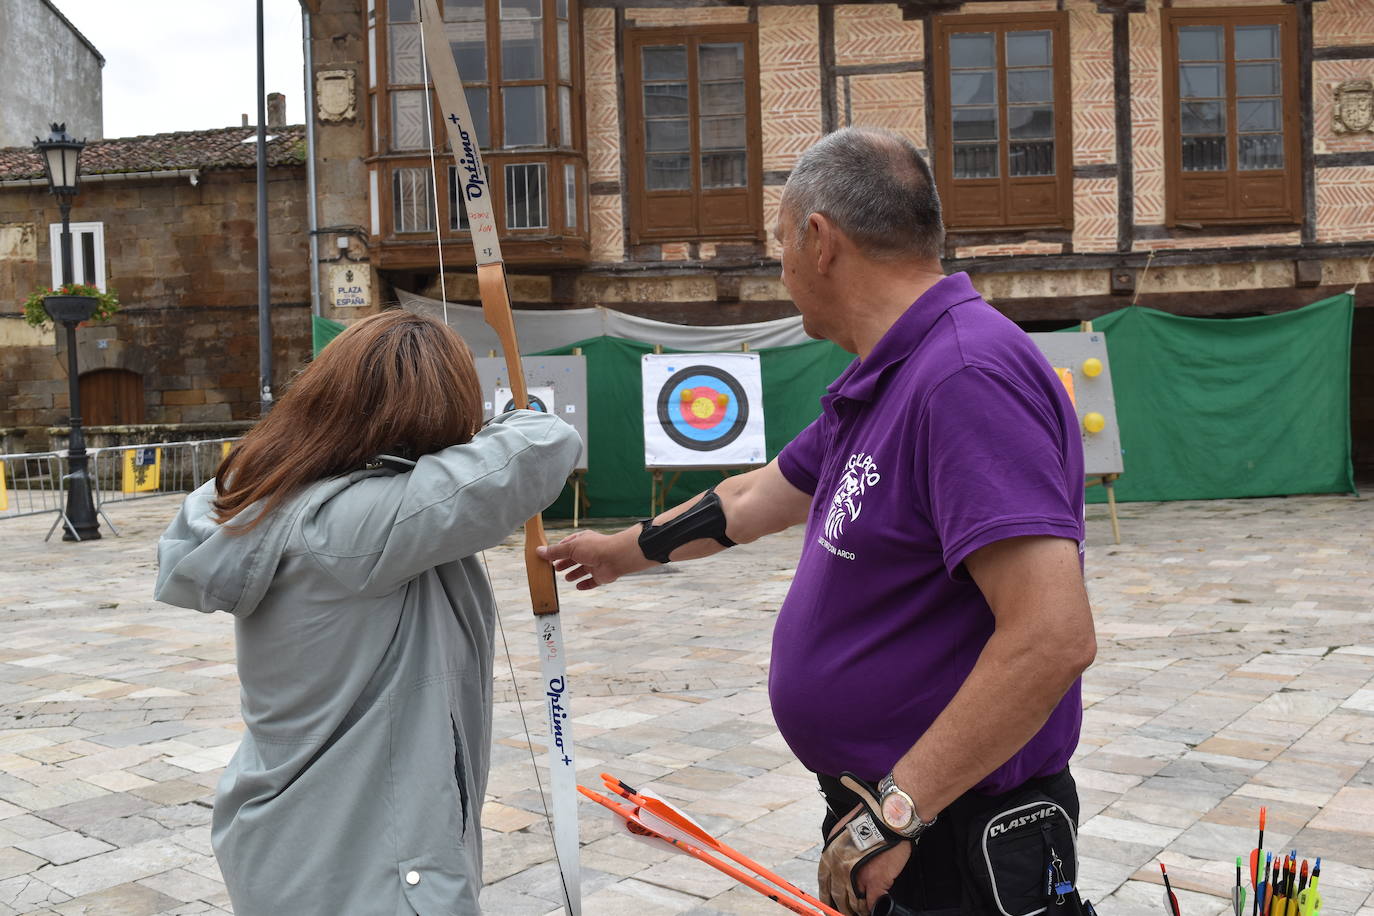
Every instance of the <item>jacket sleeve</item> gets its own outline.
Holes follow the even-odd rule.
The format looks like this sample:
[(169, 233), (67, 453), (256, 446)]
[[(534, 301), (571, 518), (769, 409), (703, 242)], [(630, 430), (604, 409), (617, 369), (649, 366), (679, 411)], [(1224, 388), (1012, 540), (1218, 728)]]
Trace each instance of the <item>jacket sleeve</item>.
[(362, 594), (386, 594), (428, 569), (469, 556), (501, 542), (521, 523), (547, 507), (559, 494), (580, 452), (580, 438), (573, 428), (552, 415), (515, 410), (497, 418), (469, 442), (422, 457), (409, 473), (366, 477), (303, 512), (300, 533), (305, 549), (343, 585)]

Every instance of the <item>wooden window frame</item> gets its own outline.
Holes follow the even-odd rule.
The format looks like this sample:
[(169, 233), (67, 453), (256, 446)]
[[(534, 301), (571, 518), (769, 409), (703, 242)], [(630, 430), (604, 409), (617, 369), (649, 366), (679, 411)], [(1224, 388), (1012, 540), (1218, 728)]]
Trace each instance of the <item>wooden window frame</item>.
[[(510, 85), (543, 85), (545, 89), (545, 143), (537, 146), (499, 147), (504, 133), (504, 106), (501, 95), (500, 0), (485, 0), (487, 71), (480, 79), (464, 79), (464, 86), (488, 90), (489, 147), (482, 150), (483, 161), (490, 171), (492, 201), (506, 257), (515, 263), (561, 265), (586, 263), (590, 256), (590, 236), (586, 147), (584, 62), (581, 37), (582, 13), (580, 0), (567, 0), (571, 81), (560, 79), (558, 68), (558, 0), (543, 0), (543, 80), (514, 80)], [(368, 86), (365, 135), (370, 154), (364, 161), (378, 173), (378, 238), (373, 242), (382, 249), (381, 266), (410, 268), (435, 265), (435, 230), (398, 234), (395, 229), (392, 175), (397, 168), (423, 168), (427, 173), (431, 166), (428, 149), (391, 151), (391, 93), (424, 88), (419, 84), (390, 83), (389, 0), (372, 0), (369, 16), (369, 48), (375, 41), (375, 59), (364, 63), (369, 73), (375, 67), (376, 83)], [(576, 229), (567, 228), (564, 194), (547, 194), (547, 228), (511, 230), (505, 214), (505, 166), (509, 164), (543, 162), (549, 176), (562, 176), (565, 163), (575, 165), (580, 208), (576, 216)], [(471, 237), (467, 229), (452, 229), (453, 217), (450, 211), (448, 166), (453, 162), (439, 106), (431, 94), (429, 112), (436, 149), (434, 192), (437, 197), (440, 238), (454, 244), (458, 262), (471, 258)], [(559, 85), (571, 88), (572, 138), (560, 137)], [(437, 0), (442, 15), (444, 0)]]
[[(1303, 204), (1297, 13), (1292, 5), (1274, 5), (1259, 7), (1228, 7), (1164, 9), (1161, 13), (1166, 194), (1166, 222), (1167, 226), (1302, 224)], [(1182, 169), (1177, 27), (1184, 25), (1221, 25), (1225, 30), (1225, 52), (1227, 104), (1227, 166), (1226, 170), (1186, 172)], [(1234, 65), (1234, 26), (1247, 24), (1280, 26), (1281, 97), (1282, 127), (1284, 134), (1284, 167), (1280, 170), (1239, 170)], [(1189, 192), (1202, 196), (1209, 186), (1224, 185), (1225, 204), (1208, 213), (1206, 208), (1187, 199)], [(1246, 206), (1247, 199), (1278, 201), (1274, 206)]]
[[(1073, 156), (1069, 13), (1061, 11), (941, 15), (933, 17), (934, 83), (935, 98), (934, 169), (938, 189), (944, 203), (944, 216), (947, 230), (962, 232), (1001, 232), (1009, 230), (1073, 229)], [(1007, 104), (1004, 40), (998, 40), (999, 177), (993, 178), (955, 178), (953, 174), (953, 147), (950, 100), (949, 35), (960, 31), (995, 31), (1000, 37), (1007, 31), (1025, 31), (1046, 29), (1052, 32), (1053, 102), (1054, 110), (1055, 172), (1053, 176), (1010, 176), (1009, 169), (1010, 138), (1006, 116)], [(1016, 217), (1027, 210), (1018, 206), (1014, 192), (1018, 189), (1052, 184), (1053, 214), (1027, 220)], [(961, 190), (973, 192), (995, 190), (1001, 202), (1001, 213), (994, 217), (962, 217), (956, 204)]]
[[(758, 26), (750, 23), (672, 27), (630, 28), (624, 31), (625, 108), (627, 125), (630, 226), (630, 244), (653, 242), (719, 240), (764, 240), (762, 194), (763, 185), (761, 116), (760, 112)], [(642, 100), (641, 47), (663, 44), (686, 44), (690, 49), (701, 42), (743, 42), (745, 50), (745, 71), (747, 178), (745, 188), (706, 189), (695, 186), (700, 182), (699, 120), (695, 54), (689, 53), (689, 112), (694, 188), (683, 191), (649, 191), (646, 186), (644, 117)], [(685, 198), (692, 197), (694, 218), (692, 227), (653, 228), (646, 225), (646, 213), (656, 200)], [(734, 230), (703, 228), (702, 209), (712, 198), (744, 197), (748, 211)]]

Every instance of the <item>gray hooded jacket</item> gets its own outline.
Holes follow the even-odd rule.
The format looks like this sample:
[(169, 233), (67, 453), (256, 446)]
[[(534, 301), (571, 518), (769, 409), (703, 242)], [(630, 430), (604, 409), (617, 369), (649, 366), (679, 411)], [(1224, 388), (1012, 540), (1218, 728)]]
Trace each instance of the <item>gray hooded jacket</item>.
[(192, 493), (160, 541), (156, 598), (181, 607), (234, 614), (245, 735), (217, 788), (211, 840), (238, 916), (379, 916), (477, 913), (481, 876), (480, 815), (489, 766), (494, 599), (476, 552), (492, 546), (557, 497), (579, 454), (580, 440), (572, 427), (549, 415), (517, 410), (497, 418), (470, 442), (388, 468), (355, 472), (312, 484), (247, 534), (232, 535), (212, 520), (213, 480)]

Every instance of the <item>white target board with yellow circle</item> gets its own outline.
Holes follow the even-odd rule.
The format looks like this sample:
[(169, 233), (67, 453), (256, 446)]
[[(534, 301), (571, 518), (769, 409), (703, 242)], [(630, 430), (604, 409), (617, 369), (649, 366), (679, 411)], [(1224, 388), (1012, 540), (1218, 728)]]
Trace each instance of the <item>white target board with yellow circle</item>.
[(696, 354), (645, 354), (642, 364), (642, 383), (646, 466), (651, 468), (714, 467), (764, 464), (766, 460), (760, 362), (758, 354), (700, 353)]
[(1046, 357), (1070, 395), (1075, 407), (1083, 442), (1086, 476), (1093, 476), (1123, 473), (1123, 462), (1105, 334), (1090, 331), (1077, 333), (1033, 333), (1028, 335)]

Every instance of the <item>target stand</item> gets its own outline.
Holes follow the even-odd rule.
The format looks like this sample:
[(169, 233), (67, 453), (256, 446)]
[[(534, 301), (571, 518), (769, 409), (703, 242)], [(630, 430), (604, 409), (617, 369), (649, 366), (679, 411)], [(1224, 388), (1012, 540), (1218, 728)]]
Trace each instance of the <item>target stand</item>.
[[(586, 364), (580, 348), (575, 348), (570, 356), (531, 356), (525, 358), (524, 369), (531, 410), (557, 415), (576, 429), (583, 444), (574, 469), (567, 480), (573, 491), (573, 528), (579, 527), (581, 516), (590, 509), (590, 500), (585, 489), (585, 480), (588, 468), (588, 400), (586, 388)], [(506, 363), (492, 351), (491, 356), (474, 359), (483, 396), (484, 421), (515, 408)]]
[[(676, 484), (681, 474), (686, 471), (719, 471), (723, 479), (729, 478), (732, 472), (741, 472), (756, 469), (764, 464), (742, 464), (725, 466), (703, 467), (698, 465), (684, 466), (645, 467), (652, 474), (650, 516), (655, 517), (665, 511), (667, 495)], [(671, 475), (665, 483), (665, 473)]]
[(732, 473), (766, 465), (760, 357), (751, 353), (690, 353), (664, 354), (659, 349), (642, 357), (643, 418), (645, 434), (645, 468), (652, 476), (650, 508), (654, 517), (665, 509), (668, 495), (683, 471), (719, 471), (724, 479)]
[(1105, 335), (1094, 331), (1091, 322), (1081, 322), (1079, 333), (1033, 333), (1028, 335), (1045, 356), (1065, 386), (1074, 405), (1084, 449), (1085, 487), (1100, 485), (1105, 488), (1114, 543), (1121, 544), (1121, 539), (1114, 484), (1124, 471), (1123, 458)]

